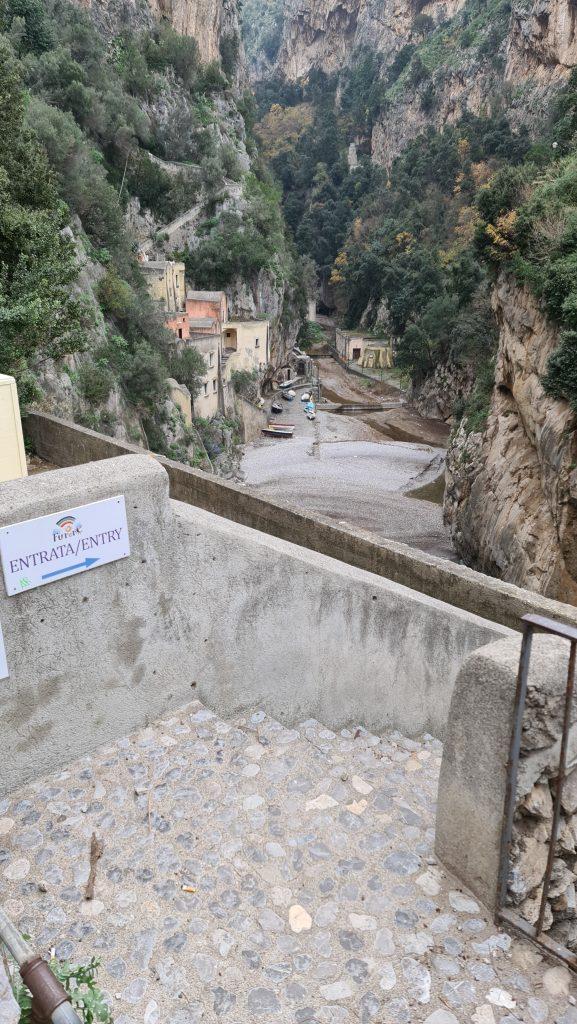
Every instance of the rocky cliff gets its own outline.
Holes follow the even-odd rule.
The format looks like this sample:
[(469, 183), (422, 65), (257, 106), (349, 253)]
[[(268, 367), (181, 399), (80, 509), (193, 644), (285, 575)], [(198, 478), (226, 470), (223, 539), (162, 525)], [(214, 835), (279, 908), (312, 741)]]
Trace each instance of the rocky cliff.
[(567, 403), (546, 397), (541, 382), (550, 355), (559, 342), (557, 329), (545, 319), (533, 295), (502, 275), (494, 289), (493, 302), (500, 329), (494, 391), (485, 432), (467, 435), (461, 427), (448, 452), (445, 515), (456, 549), (466, 563), (492, 575), (568, 602), (577, 602), (577, 424)]
[(310, 74), (311, 70), (320, 68), (328, 74), (335, 73), (348, 63), (359, 48), (366, 46), (384, 55), (390, 61), (401, 47), (412, 40), (414, 19), (420, 14), (429, 16), (437, 25), (458, 13), (466, 0), (433, 0), (424, 4), (418, 0), (301, 0), (292, 0), (287, 7), (282, 42), (277, 61), (277, 68), (288, 80), (296, 81)]
[[(576, 7), (572, 0), (513, 0), (512, 5), (490, 0), (481, 5), (461, 0), (383, 0), (293, 0), (289, 4), (275, 71), (291, 82), (303, 81), (315, 68), (334, 75), (355, 60), (362, 49), (369, 49), (382, 56), (382, 79), (386, 92), (380, 115), (375, 120), (368, 143), (374, 163), (388, 167), (409, 141), (428, 128), (439, 129), (460, 119), (466, 112), (483, 116), (503, 108), (504, 101), (512, 124), (534, 129), (550, 103), (552, 94), (565, 82), (569, 71), (577, 63)], [(416, 76), (407, 65), (395, 81), (389, 79), (394, 60), (409, 49), (418, 56), (421, 73)]]
[(235, 0), (147, 0), (143, 3), (138, 0), (74, 0), (82, 7), (90, 11), (92, 17), (101, 30), (111, 37), (126, 28), (150, 28), (155, 21), (166, 20), (180, 34), (193, 37), (198, 44), (201, 60), (206, 63), (220, 60), (220, 45), (223, 38), (239, 35), (238, 10)]

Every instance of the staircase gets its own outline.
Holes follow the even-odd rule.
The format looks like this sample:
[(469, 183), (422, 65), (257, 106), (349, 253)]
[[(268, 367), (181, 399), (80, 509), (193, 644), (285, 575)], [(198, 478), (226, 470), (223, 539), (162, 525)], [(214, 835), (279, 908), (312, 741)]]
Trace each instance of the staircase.
[[(442, 745), (429, 735), (412, 741), (395, 732), (381, 739), (361, 727), (334, 733), (312, 719), (288, 729), (258, 709), (226, 722), (195, 701), (170, 717), (104, 748), (0, 802), (0, 901), (21, 929), (46, 951), (74, 962), (95, 955), (102, 960), (98, 980), (109, 996), (115, 1024), (195, 1024), (201, 1022), (277, 1021), (298, 1024), (409, 1024), (415, 1020), (438, 1024), (546, 1021), (572, 1022), (568, 971), (542, 962), (532, 948), (497, 932), (485, 913), (437, 863), (434, 854), (434, 805)], [(104, 855), (97, 865), (94, 899), (84, 899), (92, 832), (105, 843)]]

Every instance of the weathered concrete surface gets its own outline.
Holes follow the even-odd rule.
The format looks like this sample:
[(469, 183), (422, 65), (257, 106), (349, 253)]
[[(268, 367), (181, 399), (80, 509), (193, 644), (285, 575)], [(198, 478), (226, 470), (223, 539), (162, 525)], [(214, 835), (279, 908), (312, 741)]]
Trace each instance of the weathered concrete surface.
[[(434, 810), (441, 745), (430, 737), (409, 741), (397, 733), (381, 738), (356, 728), (336, 735), (311, 719), (288, 731), (258, 711), (225, 723), (197, 702), (0, 801), (0, 900), (17, 924), (42, 949), (77, 963), (94, 954), (102, 960), (98, 976), (118, 1024), (428, 1024), (514, 1024), (572, 1024), (575, 985), (566, 969), (550, 965), (530, 946), (496, 930), (489, 916), (433, 858)], [(84, 899), (92, 831), (105, 843), (92, 902)]]
[(130, 557), (13, 597), (0, 596), (0, 610), (11, 677), (1, 684), (4, 697), (0, 713), (0, 747), (4, 754), (1, 783), (4, 792), (125, 733), (189, 699), (192, 687), (224, 715), (260, 702), (288, 723), (313, 715), (339, 727), (359, 720), (376, 729), (401, 727), (405, 732), (443, 734), (454, 679), (466, 653), (510, 631), (372, 574), (169, 499), (167, 475), (153, 458), (137, 455), (49, 473), (3, 485), (1, 525), (65, 509), (120, 493), (125, 494), (132, 552)]
[[(457, 677), (450, 706), (440, 778), (436, 833), (436, 851), (440, 859), (492, 910), (496, 903), (500, 840), (504, 814), (507, 769), (521, 640), (513, 638), (490, 644), (470, 655), (464, 663)], [(540, 701), (544, 709), (564, 691), (567, 670), (568, 644), (556, 638), (537, 636), (533, 638), (528, 687), (541, 695)], [(535, 751), (523, 762), (519, 785), (521, 793), (528, 792), (539, 773), (539, 751)], [(546, 748), (543, 767), (551, 751)]]
[(9, 598), (0, 581), (0, 620), (3, 626), (10, 678), (0, 681), (0, 790), (5, 792), (76, 757), (108, 739), (116, 738), (190, 698), (191, 665), (186, 643), (191, 620), (174, 593), (172, 561), (165, 555), (173, 526), (166, 474), (152, 457), (141, 455), (69, 469), (62, 469), (0, 486), (0, 526), (43, 515), (119, 494), (125, 495), (132, 556)]
[(357, 721), (376, 731), (397, 728), (411, 735), (428, 731), (441, 738), (444, 734), (454, 680), (466, 654), (494, 638), (510, 635), (510, 631), (367, 572), (247, 528), (182, 503), (176, 503), (175, 535), (183, 566), (181, 590), (191, 600), (196, 639), (191, 638), (199, 696), (224, 716), (258, 704), (284, 722), (293, 723), (311, 715), (336, 729)]
[[(324, 553), (491, 620), (516, 629), (522, 616), (533, 611), (577, 626), (577, 609), (543, 597), (437, 557), (419, 552), (402, 543), (391, 541), (376, 543), (361, 532), (340, 527), (319, 515), (309, 516), (284, 505), (263, 499), (242, 488), (162, 457), (156, 457), (169, 473), (171, 497), (308, 548)], [(130, 453), (142, 453), (142, 449), (120, 442), (77, 425), (45, 414), (31, 413), (26, 419), (26, 430), (39, 456), (59, 466), (70, 466)]]

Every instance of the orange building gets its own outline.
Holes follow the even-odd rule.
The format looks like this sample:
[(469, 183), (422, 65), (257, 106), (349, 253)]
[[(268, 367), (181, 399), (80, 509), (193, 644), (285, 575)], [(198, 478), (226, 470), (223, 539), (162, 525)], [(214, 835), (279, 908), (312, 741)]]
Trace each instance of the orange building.
[(189, 322), (190, 334), (220, 334), (222, 330), (222, 325), (227, 319), (228, 312), (226, 294), (222, 291), (203, 291), (187, 290), (185, 307)]
[(179, 339), (184, 340), (190, 340), (190, 329), (189, 318), (186, 312), (180, 312), (166, 317), (165, 322), (166, 327)]

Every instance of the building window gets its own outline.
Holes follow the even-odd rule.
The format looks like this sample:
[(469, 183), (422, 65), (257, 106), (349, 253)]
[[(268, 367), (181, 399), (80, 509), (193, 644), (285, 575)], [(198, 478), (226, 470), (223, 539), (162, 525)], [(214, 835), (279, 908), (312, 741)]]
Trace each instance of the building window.
[(216, 392), (217, 388), (217, 383), (216, 379), (213, 379), (213, 392)]
[(178, 335), (179, 339), (182, 339), (183, 337), (183, 332), (182, 328), (179, 328), (178, 331)]
[(257, 337), (255, 340), (255, 347), (259, 347), (259, 340)]
[(203, 385), (204, 391), (204, 392), (205, 397), (208, 393), (208, 384), (206, 381)]
[(211, 352), (209, 355), (209, 366), (212, 367), (214, 363), (214, 353)]

